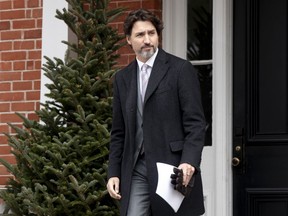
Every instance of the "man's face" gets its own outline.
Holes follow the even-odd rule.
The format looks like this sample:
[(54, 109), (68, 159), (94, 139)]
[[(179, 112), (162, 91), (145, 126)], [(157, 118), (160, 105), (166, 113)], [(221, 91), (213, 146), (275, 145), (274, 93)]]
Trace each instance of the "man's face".
[(159, 37), (157, 33), (156, 29), (152, 23), (148, 21), (138, 21), (134, 23), (131, 33), (131, 35), (126, 37), (128, 44), (131, 45), (137, 57), (140, 61), (145, 62), (154, 54), (158, 46), (159, 42)]

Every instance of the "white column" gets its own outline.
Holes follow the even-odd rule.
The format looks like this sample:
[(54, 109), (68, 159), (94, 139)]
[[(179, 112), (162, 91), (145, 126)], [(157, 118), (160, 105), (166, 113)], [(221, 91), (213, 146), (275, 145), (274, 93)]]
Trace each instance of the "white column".
[[(42, 40), (42, 64), (47, 62), (46, 61), (43, 56), (47, 56), (52, 59), (55, 57), (59, 58), (64, 59), (65, 53), (68, 47), (62, 43), (63, 40), (67, 41), (68, 35), (68, 28), (66, 24), (61, 20), (60, 20), (55, 17), (56, 13), (56, 9), (62, 10), (64, 8), (68, 8), (68, 3), (64, 0), (50, 1), (52, 0), (43, 0), (43, 17)], [(44, 85), (49, 82), (49, 79), (44, 75), (44, 71), (42, 71), (41, 76), (41, 92), (40, 101), (44, 103), (46, 99), (45, 94), (48, 93), (48, 89)]]
[(232, 170), (231, 166), (232, 136), (232, 80), (232, 20), (232, 0), (214, 0), (213, 5), (213, 145), (215, 149), (215, 194), (214, 198), (215, 206), (214, 216), (232, 216)]
[(182, 58), (186, 59), (187, 41), (187, 0), (163, 0), (163, 18), (164, 22), (163, 39), (163, 47), (166, 51)]

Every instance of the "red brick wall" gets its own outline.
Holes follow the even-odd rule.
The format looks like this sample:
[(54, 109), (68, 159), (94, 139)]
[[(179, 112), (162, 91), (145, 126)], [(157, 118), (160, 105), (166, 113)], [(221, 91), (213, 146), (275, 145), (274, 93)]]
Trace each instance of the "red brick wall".
[[(9, 148), (6, 137), (2, 132), (13, 133), (6, 123), (9, 122), (20, 125), (21, 121), (14, 113), (19, 112), (32, 119), (37, 118), (33, 111), (39, 109), (40, 87), (41, 54), (42, 28), (42, 0), (1, 0), (0, 3), (0, 157), (12, 162), (14, 161)], [(5, 184), (8, 174), (2, 165), (0, 168), (0, 185)]]
[[(0, 157), (14, 163), (13, 157), (10, 153), (10, 148), (7, 144), (7, 140), (3, 132), (12, 134), (13, 132), (7, 125), (8, 122), (15, 124), (21, 125), (21, 121), (14, 113), (19, 112), (32, 119), (37, 119), (34, 111), (39, 109), (40, 94), (41, 64), (42, 22), (42, 12), (43, 0), (0, 0)], [(129, 11), (140, 8), (152, 9), (160, 18), (162, 14), (162, 0), (112, 0), (110, 3), (111, 8), (119, 7), (123, 7), (127, 8), (124, 14), (116, 20), (112, 25), (116, 28), (118, 28), (120, 33), (123, 33), (123, 20)], [(121, 55), (119, 62), (119, 66), (124, 66), (134, 59), (134, 54), (128, 45), (118, 50)], [(1, 164), (0, 167), (0, 186), (5, 184), (9, 174)]]

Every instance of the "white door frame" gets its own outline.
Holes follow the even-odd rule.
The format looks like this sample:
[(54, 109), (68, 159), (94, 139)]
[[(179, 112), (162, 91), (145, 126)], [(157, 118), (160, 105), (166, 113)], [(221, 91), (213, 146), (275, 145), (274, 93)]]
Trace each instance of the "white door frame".
[[(213, 5), (213, 84), (213, 100), (212, 147), (204, 147), (202, 167), (206, 211), (205, 216), (232, 216), (232, 170), (231, 166), (232, 124), (232, 35), (232, 0), (214, 0)], [(163, 0), (163, 19), (164, 23), (163, 40), (163, 47), (165, 50), (186, 59), (187, 23), (187, 0)]]

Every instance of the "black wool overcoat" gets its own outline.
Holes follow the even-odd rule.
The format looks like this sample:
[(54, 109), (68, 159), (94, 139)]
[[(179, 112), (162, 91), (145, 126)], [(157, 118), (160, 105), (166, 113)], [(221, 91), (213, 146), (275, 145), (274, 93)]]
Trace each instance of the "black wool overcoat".
[[(195, 70), (190, 62), (167, 53), (163, 49), (159, 48), (150, 77), (146, 92), (143, 109), (143, 136), (148, 179), (150, 187), (151, 208), (153, 216), (170, 216), (178, 215), (184, 216), (199, 215), (204, 213), (203, 193), (200, 166), (201, 156), (204, 143), (205, 131), (206, 124), (201, 103), (201, 96), (198, 78)], [(132, 171), (133, 173), (133, 156), (136, 150), (135, 141), (137, 104), (137, 62), (136, 60), (115, 74), (113, 85), (114, 90), (113, 109), (113, 120), (112, 127), (109, 159), (108, 178), (116, 176), (120, 178), (121, 207), (121, 216), (126, 216), (129, 199)], [(158, 176), (156, 162), (162, 162), (177, 166), (182, 163), (188, 163), (196, 167), (197, 171), (195, 185), (190, 196), (184, 199), (176, 215), (173, 210), (156, 192)]]

